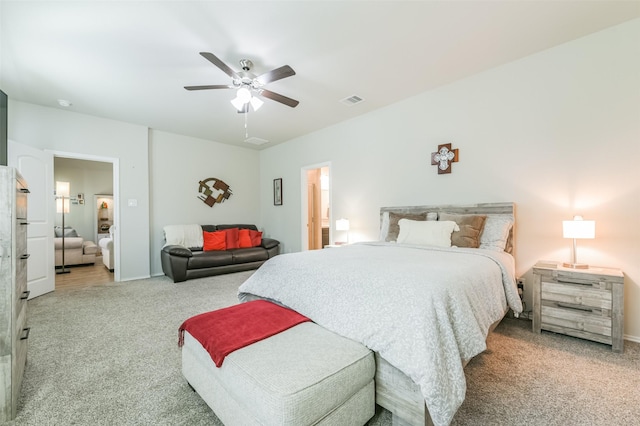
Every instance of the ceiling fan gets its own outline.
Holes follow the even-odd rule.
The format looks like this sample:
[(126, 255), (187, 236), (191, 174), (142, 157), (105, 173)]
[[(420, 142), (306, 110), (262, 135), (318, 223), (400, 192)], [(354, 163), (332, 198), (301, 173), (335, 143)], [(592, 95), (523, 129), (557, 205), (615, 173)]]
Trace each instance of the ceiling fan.
[(293, 108), (299, 104), (299, 101), (287, 97), (264, 88), (266, 84), (295, 75), (295, 72), (290, 66), (286, 65), (257, 76), (251, 72), (253, 64), (250, 60), (246, 59), (239, 60), (243, 71), (237, 73), (228, 66), (213, 54), (208, 52), (201, 52), (199, 54), (216, 66), (232, 78), (232, 84), (226, 85), (213, 85), (185, 86), (185, 90), (233, 89), (237, 89), (237, 97), (230, 102), (238, 109), (238, 113), (245, 113), (249, 112), (249, 104), (256, 110), (264, 103), (256, 96), (260, 96), (266, 98), (276, 101)]

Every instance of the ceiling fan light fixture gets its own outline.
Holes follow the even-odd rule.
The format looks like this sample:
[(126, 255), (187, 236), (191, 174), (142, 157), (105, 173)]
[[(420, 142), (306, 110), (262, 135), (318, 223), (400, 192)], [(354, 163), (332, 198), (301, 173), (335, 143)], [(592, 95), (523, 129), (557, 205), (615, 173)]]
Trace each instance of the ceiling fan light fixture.
[(244, 108), (245, 102), (241, 100), (239, 99), (241, 98), (236, 97), (230, 101), (233, 106), (239, 111), (242, 111)]
[(250, 101), (251, 105), (252, 106), (254, 111), (257, 111), (264, 103), (264, 102), (256, 97), (252, 97)]
[(243, 87), (237, 90), (237, 99), (244, 103), (248, 103), (251, 100), (252, 96), (250, 90), (245, 87)]

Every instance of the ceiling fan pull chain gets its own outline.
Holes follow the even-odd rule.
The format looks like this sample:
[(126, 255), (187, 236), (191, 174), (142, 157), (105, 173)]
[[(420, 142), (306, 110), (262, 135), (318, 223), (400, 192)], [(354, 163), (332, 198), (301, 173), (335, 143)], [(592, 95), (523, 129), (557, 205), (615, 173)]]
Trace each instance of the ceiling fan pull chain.
[(247, 111), (244, 115), (245, 123), (245, 140), (249, 138), (248, 131), (248, 113)]

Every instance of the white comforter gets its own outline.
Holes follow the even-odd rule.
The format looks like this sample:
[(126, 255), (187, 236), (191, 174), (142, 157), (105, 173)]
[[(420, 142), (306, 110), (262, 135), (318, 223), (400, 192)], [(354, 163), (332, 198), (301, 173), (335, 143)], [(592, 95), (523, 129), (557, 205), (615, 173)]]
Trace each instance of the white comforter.
[(421, 247), (388, 243), (362, 243), (341, 248), (312, 251), (276, 256), (268, 261), (238, 289), (241, 302), (250, 299), (253, 295), (274, 300), (301, 313), (320, 325), (339, 334), (360, 342), (375, 351), (419, 385), (434, 423), (439, 426), (448, 424), (464, 399), (466, 387), (462, 361), (466, 361), (486, 349), (485, 341), (490, 326), (504, 316), (508, 306), (517, 312), (523, 311), (515, 283), (513, 257), (509, 254), (477, 249)]

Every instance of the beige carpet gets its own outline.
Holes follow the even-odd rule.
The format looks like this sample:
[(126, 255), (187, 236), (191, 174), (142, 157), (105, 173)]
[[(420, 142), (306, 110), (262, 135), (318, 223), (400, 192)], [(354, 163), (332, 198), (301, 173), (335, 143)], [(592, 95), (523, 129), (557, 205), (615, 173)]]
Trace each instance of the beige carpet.
[[(236, 289), (252, 272), (244, 272), (175, 284), (165, 277), (79, 289), (61, 290), (29, 301), (29, 353), (17, 418), (11, 425), (220, 425), (219, 421), (198, 395), (190, 389), (180, 373), (180, 351), (177, 346), (178, 328), (184, 319), (196, 314), (237, 303)], [(640, 344), (627, 342), (625, 354), (614, 354), (604, 345), (549, 333), (532, 334), (529, 321), (505, 319), (488, 340), (488, 350), (470, 362), (467, 368), (467, 397), (453, 421), (455, 425), (621, 425), (640, 424)], [(369, 424), (378, 426), (390, 424), (389, 412), (379, 410)]]

